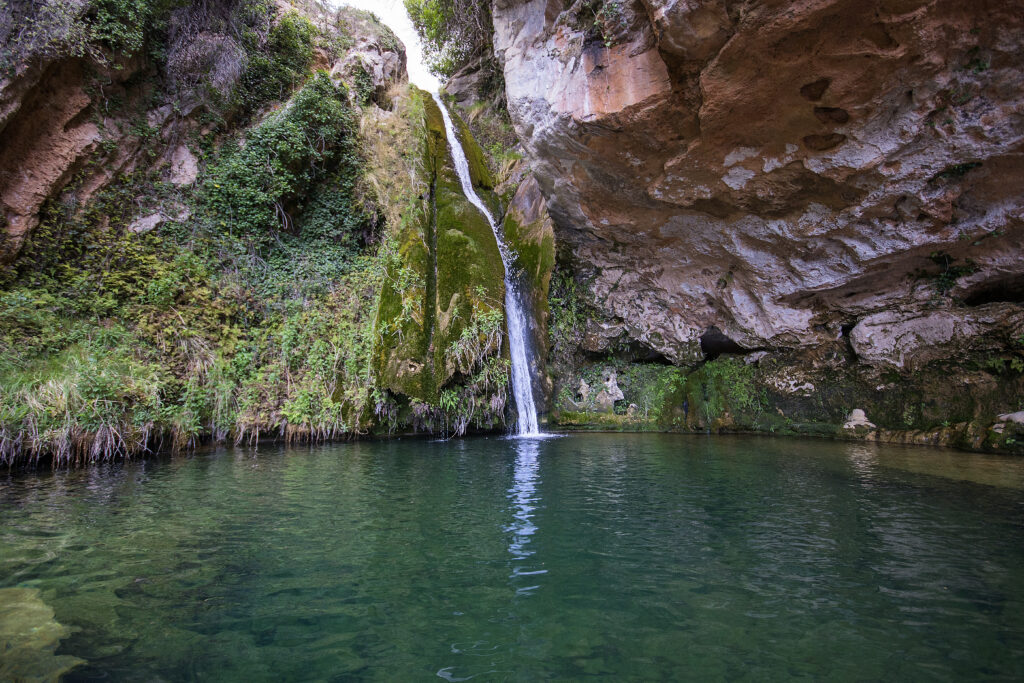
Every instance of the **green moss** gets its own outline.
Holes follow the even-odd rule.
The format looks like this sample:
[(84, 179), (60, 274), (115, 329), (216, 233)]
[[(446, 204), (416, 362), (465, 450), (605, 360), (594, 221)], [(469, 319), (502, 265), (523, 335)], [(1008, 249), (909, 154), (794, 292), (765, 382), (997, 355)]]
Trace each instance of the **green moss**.
[(707, 363), (686, 378), (687, 386), (693, 389), (688, 393), (696, 402), (699, 410), (708, 424), (728, 413), (737, 416), (749, 416), (758, 412), (763, 408), (764, 399), (755, 379), (755, 369), (738, 358), (724, 357)]
[(576, 431), (605, 431), (626, 432), (651, 431), (653, 425), (651, 421), (640, 418), (611, 413), (598, 414), (585, 412), (564, 411), (558, 414), (558, 426)]
[[(391, 273), (403, 268), (414, 271), (423, 287), (400, 295), (393, 286), (382, 295), (377, 324), (382, 332), (376, 363), (382, 384), (393, 391), (430, 406), (438, 406), (444, 390), (458, 370), (451, 353), (452, 346), (475, 319), (496, 310), (501, 312), (504, 295), (504, 272), (494, 235), (486, 220), (463, 195), (449, 152), (441, 112), (431, 98), (420, 92), (413, 92), (423, 105), (411, 109), (424, 117), (416, 125), (421, 152), (420, 167), (429, 184), (429, 193), (417, 202), (416, 220), (406, 220), (400, 229), (398, 259), (391, 267)], [(401, 301), (422, 294), (422, 305), (418, 314), (401, 318)]]
[(454, 110), (449, 110), (456, 128), (457, 135), (467, 158), (470, 174), (474, 187), (480, 190), (494, 190), (494, 180), (485, 159), (484, 151), (472, 135), (466, 123)]
[(505, 242), (516, 255), (516, 267), (523, 272), (529, 285), (532, 296), (533, 310), (539, 321), (546, 322), (549, 312), (549, 293), (551, 277), (555, 262), (555, 243), (553, 233), (544, 230), (544, 217), (529, 226), (521, 226), (515, 212), (510, 211), (506, 214), (503, 224)]

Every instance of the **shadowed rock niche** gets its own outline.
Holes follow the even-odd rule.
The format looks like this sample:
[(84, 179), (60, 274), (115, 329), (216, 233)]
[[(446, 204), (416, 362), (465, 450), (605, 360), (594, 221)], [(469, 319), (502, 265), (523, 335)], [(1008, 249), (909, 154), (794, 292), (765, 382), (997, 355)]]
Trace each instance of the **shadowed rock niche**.
[(753, 350), (745, 348), (729, 337), (716, 327), (712, 326), (700, 338), (700, 347), (702, 352), (707, 360), (713, 360), (722, 354), (746, 354)]

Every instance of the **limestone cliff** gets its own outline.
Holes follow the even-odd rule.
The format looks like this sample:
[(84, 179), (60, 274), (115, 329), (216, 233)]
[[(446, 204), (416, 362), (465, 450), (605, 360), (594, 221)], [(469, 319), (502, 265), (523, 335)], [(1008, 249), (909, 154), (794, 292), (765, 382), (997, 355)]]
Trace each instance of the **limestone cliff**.
[[(851, 330), (862, 357), (901, 366), (950, 338), (929, 332), (934, 318), (923, 311), (942, 308), (946, 319), (973, 319), (971, 337), (992, 336), (997, 346), (1014, 330), (1024, 279), (1021, 178), (1024, 173), (1021, 78), (1024, 6), (1021, 2), (885, 1), (748, 2), (647, 0), (621, 3), (594, 18), (594, 3), (498, 0), (494, 7), (495, 48), (504, 68), (509, 110), (555, 219), (561, 244), (590, 275), (592, 292), (615, 322), (603, 335), (625, 334), (676, 362), (700, 359), (699, 339), (713, 327), (746, 349), (827, 346)], [(893, 342), (872, 317), (883, 310), (903, 320), (900, 355), (885, 351)], [(982, 316), (952, 300), (987, 306)]]
[(607, 358), (659, 359), (690, 369), (721, 354), (746, 354), (750, 370), (780, 416), (842, 424), (844, 414), (861, 402), (892, 429), (993, 422), (995, 413), (1019, 409), (1024, 343), (1024, 93), (1024, 3), (941, 0), (812, 0), (805, 2), (734, 2), (722, 0), (494, 0), (494, 50), (503, 67), (508, 111), (554, 222), (562, 271), (574, 281), (590, 312), (570, 318), (578, 367), (561, 372), (556, 412), (573, 403), (580, 367)]

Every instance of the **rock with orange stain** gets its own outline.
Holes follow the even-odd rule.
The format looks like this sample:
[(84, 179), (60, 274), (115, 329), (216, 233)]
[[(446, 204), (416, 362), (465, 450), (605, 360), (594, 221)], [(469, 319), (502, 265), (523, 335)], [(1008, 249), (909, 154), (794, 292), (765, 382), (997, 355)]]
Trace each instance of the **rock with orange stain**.
[[(734, 3), (721, 0), (623, 0), (616, 16), (594, 19), (583, 5), (547, 0), (496, 0), (494, 47), (504, 70), (509, 111), (554, 220), (558, 240), (574, 257), (611, 324), (622, 328), (626, 336), (677, 362), (699, 359), (698, 339), (713, 327), (746, 349), (842, 346), (841, 329), (874, 313), (918, 310), (932, 300), (1001, 300), (1019, 309), (1024, 280), (1024, 95), (1024, 0), (1001, 3), (967, 3), (944, 0), (807, 0), (793, 3)], [(935, 289), (940, 268), (928, 257), (940, 250), (964, 267), (945, 298)], [(971, 324), (976, 336), (998, 336), (1005, 323), (974, 317)], [(967, 321), (968, 312), (953, 309), (950, 316)]]

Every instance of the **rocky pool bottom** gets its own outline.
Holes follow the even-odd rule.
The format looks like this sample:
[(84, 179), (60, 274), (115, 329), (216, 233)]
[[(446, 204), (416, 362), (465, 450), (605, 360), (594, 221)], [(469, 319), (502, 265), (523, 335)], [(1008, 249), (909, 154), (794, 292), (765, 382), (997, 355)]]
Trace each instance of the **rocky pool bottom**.
[(542, 440), (478, 438), (441, 442), (411, 439), (290, 449), (228, 450), (72, 471), (14, 475), (0, 480), (0, 637), (6, 650), (0, 678), (67, 671), (63, 680), (447, 680), (626, 679), (749, 680), (1020, 680), (1024, 671), (1024, 459), (941, 450), (777, 438), (625, 434), (581, 434)]

